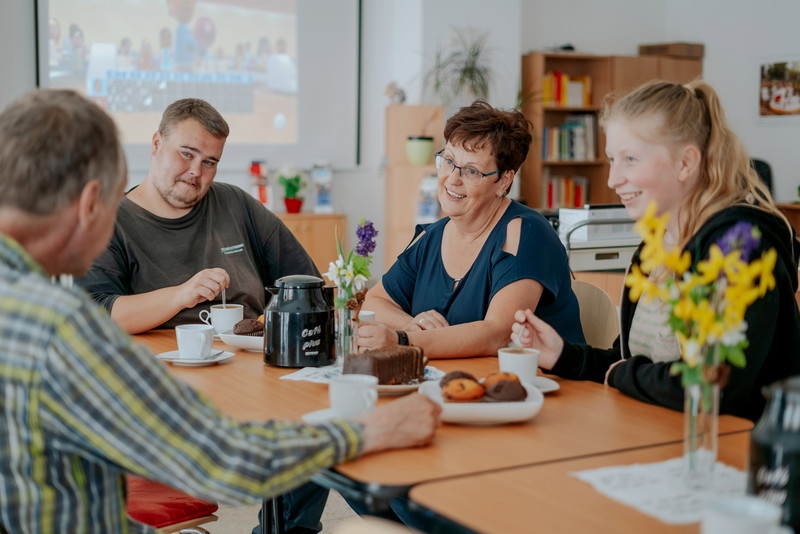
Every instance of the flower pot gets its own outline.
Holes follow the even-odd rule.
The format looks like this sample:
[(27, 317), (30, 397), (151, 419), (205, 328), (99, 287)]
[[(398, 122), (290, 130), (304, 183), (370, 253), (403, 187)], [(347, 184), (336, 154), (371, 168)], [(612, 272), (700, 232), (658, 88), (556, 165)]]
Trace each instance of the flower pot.
[(284, 198), (287, 213), (299, 213), (301, 210), (303, 199), (301, 198)]
[(406, 151), (409, 163), (413, 165), (425, 165), (430, 163), (433, 152), (433, 137), (408, 137), (406, 144)]

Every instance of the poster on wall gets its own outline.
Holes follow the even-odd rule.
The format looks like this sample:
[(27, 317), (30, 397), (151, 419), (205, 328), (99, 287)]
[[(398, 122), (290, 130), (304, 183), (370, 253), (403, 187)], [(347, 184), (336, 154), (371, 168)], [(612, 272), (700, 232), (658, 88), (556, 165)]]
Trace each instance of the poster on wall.
[(773, 118), (778, 119), (788, 117), (800, 118), (800, 57), (793, 57), (767, 62), (762, 62), (760, 66), (759, 118)]

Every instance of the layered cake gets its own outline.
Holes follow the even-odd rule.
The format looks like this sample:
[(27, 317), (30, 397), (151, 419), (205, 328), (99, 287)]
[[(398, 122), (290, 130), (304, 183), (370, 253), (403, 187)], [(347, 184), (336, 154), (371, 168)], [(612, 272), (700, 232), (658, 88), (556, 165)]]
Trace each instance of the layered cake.
[(421, 347), (395, 345), (397, 346), (389, 346), (363, 353), (347, 355), (344, 360), (343, 374), (365, 374), (377, 377), (380, 385), (395, 385), (412, 383), (423, 379), (426, 360), (423, 355), (423, 351)]

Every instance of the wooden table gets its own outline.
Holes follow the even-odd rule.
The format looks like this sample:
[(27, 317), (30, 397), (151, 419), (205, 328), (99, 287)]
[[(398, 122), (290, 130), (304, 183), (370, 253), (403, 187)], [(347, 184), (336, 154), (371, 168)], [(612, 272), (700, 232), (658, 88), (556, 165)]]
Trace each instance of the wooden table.
[[(682, 444), (669, 444), (537, 465), (420, 484), (410, 490), (411, 500), (468, 529), (487, 534), (519, 532), (590, 532), (594, 534), (617, 534), (621, 532), (676, 533), (698, 533), (698, 524), (680, 525), (669, 525), (599, 493), (589, 484), (571, 475), (572, 472), (605, 467), (664, 461), (682, 455)], [(719, 437), (719, 461), (739, 469), (746, 469), (750, 432), (739, 432)]]
[[(433, 444), (426, 447), (381, 452), (338, 465), (329, 472), (327, 484), (341, 491), (365, 492), (385, 498), (407, 494), (409, 488), (422, 482), (570, 459), (656, 445), (682, 443), (684, 414), (635, 400), (612, 388), (595, 383), (555, 379), (561, 386), (559, 391), (547, 394), (541, 411), (531, 420), (518, 424), (483, 427), (443, 424), (438, 430)], [(240, 420), (257, 419), (299, 419), (304, 413), (329, 407), (327, 385), (279, 378), (296, 370), (274, 367), (264, 364), (262, 354), (236, 350), (235, 357), (219, 365), (200, 367), (169, 366), (172, 373), (212, 399), (222, 411)], [(462, 369), (481, 377), (498, 368), (495, 356), (454, 360), (435, 360), (430, 364), (444, 371)], [(176, 349), (174, 330), (162, 330), (134, 336), (158, 353)], [(723, 415), (719, 421), (720, 434), (750, 430), (753, 425), (749, 420)], [(216, 349), (235, 350), (221, 342), (214, 342)], [(392, 402), (393, 398), (382, 397), (378, 403)]]

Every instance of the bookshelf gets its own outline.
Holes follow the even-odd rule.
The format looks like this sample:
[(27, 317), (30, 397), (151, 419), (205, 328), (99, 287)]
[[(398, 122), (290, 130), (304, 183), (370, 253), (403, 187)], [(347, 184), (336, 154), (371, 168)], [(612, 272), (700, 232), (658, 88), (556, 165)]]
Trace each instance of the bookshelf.
[[(619, 198), (607, 187), (608, 167), (604, 154), (605, 136), (597, 123), (606, 95), (613, 92), (628, 90), (646, 81), (656, 78), (687, 82), (702, 75), (702, 60), (652, 56), (601, 56), (588, 54), (533, 52), (522, 56), (522, 112), (534, 125), (533, 144), (520, 173), (520, 189), (522, 200), (533, 208), (549, 210), (558, 206), (547, 206), (551, 196), (551, 185), (555, 178), (563, 177), (571, 180), (572, 184), (584, 184), (585, 201), (594, 204), (617, 203)], [(587, 81), (583, 102), (567, 98), (558, 99), (559, 89), (553, 90), (555, 72), (569, 81)], [(565, 124), (582, 121), (585, 128), (583, 135), (587, 150), (569, 150), (569, 133), (564, 134)], [(571, 187), (572, 194), (566, 194), (573, 207), (584, 199), (577, 197), (575, 188), (556, 180), (556, 186), (563, 191)], [(557, 131), (559, 150), (553, 151), (554, 142), (553, 133)], [(565, 142), (568, 149), (562, 150)]]

